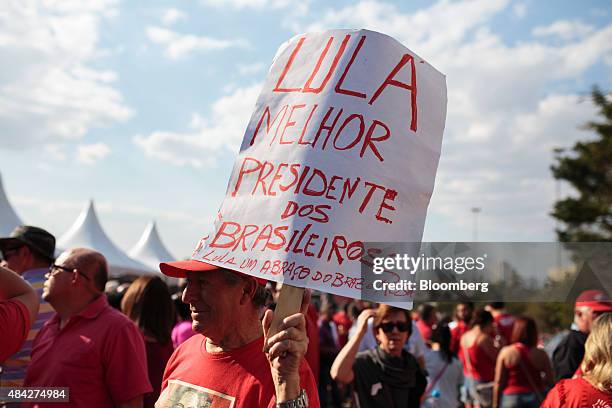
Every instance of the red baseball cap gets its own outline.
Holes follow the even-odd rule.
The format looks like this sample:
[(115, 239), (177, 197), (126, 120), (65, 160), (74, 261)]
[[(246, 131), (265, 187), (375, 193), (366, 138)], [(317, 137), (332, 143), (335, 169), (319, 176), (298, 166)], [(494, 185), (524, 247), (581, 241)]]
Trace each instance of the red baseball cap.
[(581, 293), (576, 300), (575, 305), (577, 307), (587, 307), (591, 308), (594, 312), (612, 312), (612, 301), (603, 291), (599, 290), (586, 290)]
[(260, 284), (265, 285), (268, 281), (265, 279), (242, 273), (234, 270), (206, 263), (204, 261), (192, 260), (169, 262), (160, 263), (159, 267), (162, 273), (168, 276), (178, 278), (186, 278), (186, 272), (206, 272), (219, 269), (224, 269), (229, 270), (235, 273), (247, 276), (252, 277)]

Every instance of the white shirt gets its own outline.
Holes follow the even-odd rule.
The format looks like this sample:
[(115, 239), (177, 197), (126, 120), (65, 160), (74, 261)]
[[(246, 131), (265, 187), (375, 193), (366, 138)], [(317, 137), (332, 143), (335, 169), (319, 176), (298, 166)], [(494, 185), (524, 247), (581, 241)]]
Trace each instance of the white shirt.
[[(428, 374), (428, 390), (430, 385), (438, 376), (440, 371), (444, 369), (444, 373), (439, 378), (435, 385), (431, 388), (430, 392), (437, 389), (440, 393), (440, 398), (437, 399), (436, 406), (454, 408), (459, 405), (459, 387), (463, 382), (463, 368), (459, 359), (453, 358), (452, 362), (447, 364), (447, 362), (440, 351), (428, 349), (425, 352), (425, 363)], [(427, 407), (431, 399), (427, 399), (420, 407)]]

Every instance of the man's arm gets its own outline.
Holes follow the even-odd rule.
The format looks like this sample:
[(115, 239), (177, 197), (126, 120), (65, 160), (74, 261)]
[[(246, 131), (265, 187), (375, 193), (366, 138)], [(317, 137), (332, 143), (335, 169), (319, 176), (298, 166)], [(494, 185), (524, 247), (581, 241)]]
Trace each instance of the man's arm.
[(350, 339), (340, 352), (334, 361), (331, 368), (331, 375), (333, 379), (344, 383), (348, 383), (352, 382), (354, 377), (353, 366), (362, 339), (366, 333), (368, 325), (367, 323), (369, 318), (374, 316), (376, 312), (374, 309), (367, 309), (362, 311), (358, 318), (357, 328), (357, 334)]
[(34, 321), (38, 312), (39, 306), (39, 300), (37, 295), (33, 288), (22, 278), (11, 270), (4, 267), (0, 266), (0, 299), (5, 300), (17, 300), (24, 304), (30, 313), (30, 322)]
[[(105, 339), (101, 358), (105, 367), (104, 374), (105, 385), (112, 399), (117, 405), (124, 404), (135, 404), (142, 400), (143, 395), (152, 391), (153, 389), (149, 382), (145, 346), (143, 337), (133, 322), (129, 321), (115, 321), (111, 329)], [(129, 364), (124, 363), (129, 360)], [(125, 405), (129, 407), (134, 405)]]

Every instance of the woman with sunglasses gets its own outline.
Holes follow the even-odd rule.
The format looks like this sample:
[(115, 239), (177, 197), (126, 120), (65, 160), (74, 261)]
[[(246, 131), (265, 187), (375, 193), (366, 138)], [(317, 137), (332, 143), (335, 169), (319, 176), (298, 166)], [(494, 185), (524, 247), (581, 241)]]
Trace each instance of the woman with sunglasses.
[[(332, 378), (343, 383), (353, 383), (356, 398), (360, 407), (375, 407), (394, 408), (418, 407), (420, 399), (426, 387), (426, 378), (415, 359), (404, 347), (411, 333), (412, 325), (408, 311), (386, 305), (381, 305), (376, 309), (366, 309), (358, 317), (358, 333), (350, 339), (337, 356), (332, 366), (331, 371)], [(358, 352), (359, 345), (367, 330), (367, 320), (374, 316), (374, 334), (379, 345), (374, 349)]]

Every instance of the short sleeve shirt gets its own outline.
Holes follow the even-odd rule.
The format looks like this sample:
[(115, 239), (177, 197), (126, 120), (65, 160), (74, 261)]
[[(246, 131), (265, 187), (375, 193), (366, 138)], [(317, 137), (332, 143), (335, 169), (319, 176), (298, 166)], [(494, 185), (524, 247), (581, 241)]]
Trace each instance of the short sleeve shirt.
[[(159, 399), (155, 405), (158, 408), (180, 406), (245, 407), (275, 407), (275, 390), (268, 361), (263, 352), (263, 336), (239, 348), (228, 352), (210, 353), (206, 351), (206, 338), (199, 334), (190, 338), (177, 348), (167, 364), (162, 385), (162, 391)], [(300, 370), (300, 385), (307, 393), (311, 407), (319, 407), (317, 388), (313, 375), (307, 363), (303, 361)]]
[(558, 382), (555, 386), (548, 394), (545, 400), (541, 406), (543, 408), (556, 408), (560, 407), (569, 408), (581, 408), (586, 407), (591, 408), (608, 408), (612, 407), (612, 393), (606, 393), (599, 390), (592, 386), (588, 381), (583, 378), (577, 378), (573, 379), (565, 379)]
[(0, 363), (19, 349), (26, 338), (30, 327), (30, 316), (29, 311), (23, 303), (17, 300), (0, 301)]
[(25, 386), (66, 387), (70, 388), (70, 404), (53, 404), (54, 408), (73, 407), (95, 408), (112, 406), (152, 391), (148, 378), (145, 348), (142, 336), (135, 325), (123, 314), (109, 306), (103, 294), (74, 317), (61, 329), (58, 314), (54, 315), (43, 327), (34, 341), (31, 361), (24, 384)]

